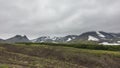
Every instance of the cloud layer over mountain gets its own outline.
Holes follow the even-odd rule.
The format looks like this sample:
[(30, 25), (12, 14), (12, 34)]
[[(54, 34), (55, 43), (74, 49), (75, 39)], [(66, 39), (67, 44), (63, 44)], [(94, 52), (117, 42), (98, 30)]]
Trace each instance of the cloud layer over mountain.
[(0, 0), (0, 37), (10, 37), (11, 35), (20, 34), (25, 34), (32, 38), (35, 37), (37, 37), (41, 35), (58, 35), (75, 34), (79, 34), (82, 32), (84, 32), (94, 30), (101, 30), (111, 32), (120, 32), (120, 10), (120, 0)]

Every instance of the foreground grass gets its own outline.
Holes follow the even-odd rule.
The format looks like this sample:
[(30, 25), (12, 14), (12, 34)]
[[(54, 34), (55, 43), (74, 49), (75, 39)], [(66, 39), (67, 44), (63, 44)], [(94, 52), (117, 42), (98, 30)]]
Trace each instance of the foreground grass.
[(10, 52), (2, 50), (1, 52), (0, 50), (0, 63), (3, 64), (7, 64), (5, 65), (0, 65), (0, 68), (15, 68), (13, 67), (18, 68), (71, 68), (69, 67), (73, 68), (75, 67), (78, 68), (76, 67), (80, 68), (84, 68), (86, 67), (78, 66), (78, 65), (66, 62), (60, 61), (53, 59), (45, 58), (41, 57), (33, 56), (26, 54), (27, 55), (20, 53), (22, 54), (18, 53)]
[(120, 64), (119, 66), (120, 60), (120, 52), (118, 51), (113, 51), (97, 50), (83, 49), (70, 47), (60, 46), (51, 46), (43, 44), (33, 44), (29, 45), (21, 44), (0, 44), (0, 63), (3, 64), (7, 64), (9, 66), (16, 66), (16, 68), (20, 67), (23, 68), (120, 68)]
[(7, 65), (1, 64), (0, 63), (0, 68), (9, 68)]

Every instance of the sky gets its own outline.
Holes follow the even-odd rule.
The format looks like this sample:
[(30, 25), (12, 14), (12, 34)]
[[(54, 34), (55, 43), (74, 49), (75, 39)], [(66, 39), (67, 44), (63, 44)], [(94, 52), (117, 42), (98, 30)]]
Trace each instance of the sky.
[(4, 38), (5, 39), (13, 36), (18, 34), (21, 35), (27, 35), (30, 39), (37, 38), (37, 37), (49, 35), (50, 36), (62, 36), (72, 34), (78, 34), (78, 35), (83, 32), (92, 31), (100, 31), (115, 32), (119, 32), (120, 34), (120, 0), (0, 0), (0, 38)]

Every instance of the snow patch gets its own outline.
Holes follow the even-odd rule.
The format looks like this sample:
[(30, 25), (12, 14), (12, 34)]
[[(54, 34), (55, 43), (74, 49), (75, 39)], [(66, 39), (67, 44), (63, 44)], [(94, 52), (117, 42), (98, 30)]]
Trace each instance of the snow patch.
[(72, 37), (72, 39), (75, 39), (77, 37)]
[(103, 42), (99, 44), (106, 45), (120, 45), (119, 43), (113, 43)]
[(68, 39), (67, 41), (71, 41), (73, 39), (69, 38)]
[(40, 41), (41, 43), (46, 41)]
[(38, 39), (35, 39), (31, 40), (31, 42), (36, 42), (37, 40)]
[(120, 41), (118, 41), (116, 42), (120, 44)]
[(58, 38), (56, 37), (50, 39), (55, 40)]
[(89, 36), (88, 39), (90, 41), (98, 41), (100, 40), (92, 36)]
[(98, 31), (96, 32), (100, 37), (104, 38), (105, 36)]

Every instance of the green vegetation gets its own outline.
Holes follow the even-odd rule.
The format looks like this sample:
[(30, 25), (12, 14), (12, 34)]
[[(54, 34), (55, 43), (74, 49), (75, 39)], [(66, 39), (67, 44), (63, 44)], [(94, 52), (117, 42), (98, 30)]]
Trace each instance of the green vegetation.
[[(119, 50), (115, 50), (111, 51), (107, 50), (94, 49), (90, 47), (91, 48), (81, 48), (82, 44), (81, 44), (79, 48), (77, 44), (75, 46), (71, 44), (61, 44), (43, 43), (23, 43), (21, 44), (0, 44), (0, 64), (4, 64), (6, 65), (2, 67), (6, 68), (5, 67), (7, 64), (8, 68), (120, 68), (120, 64), (119, 66), (120, 60), (120, 52)], [(89, 45), (83, 45), (86, 46), (91, 46)]]
[(0, 65), (0, 68), (10, 68), (6, 65), (2, 65), (4, 64)]
[(114, 46), (110, 45), (112, 46), (108, 45), (104, 45), (92, 44), (79, 44), (81, 43), (77, 44), (73, 44), (69, 43), (71, 44), (66, 43), (68, 44), (60, 43), (18, 43), (21, 44), (32, 45), (36, 45), (34, 44), (39, 45), (44, 45), (57, 46), (62, 46), (69, 47), (80, 48), (85, 49), (98, 50), (102, 50), (115, 51), (120, 51), (120, 45), (118, 46)]

